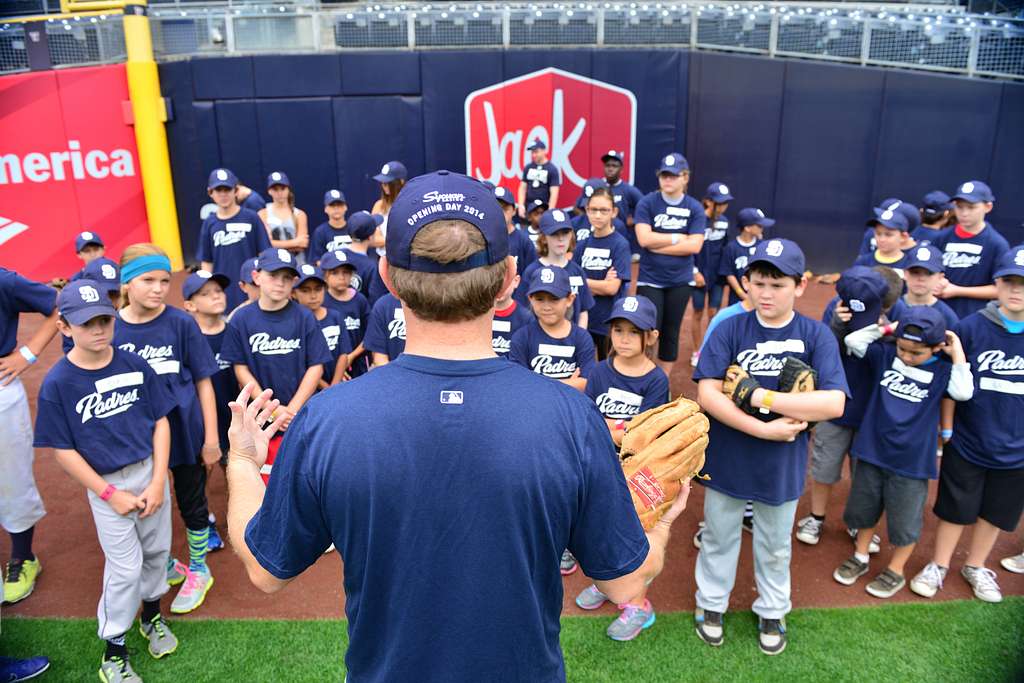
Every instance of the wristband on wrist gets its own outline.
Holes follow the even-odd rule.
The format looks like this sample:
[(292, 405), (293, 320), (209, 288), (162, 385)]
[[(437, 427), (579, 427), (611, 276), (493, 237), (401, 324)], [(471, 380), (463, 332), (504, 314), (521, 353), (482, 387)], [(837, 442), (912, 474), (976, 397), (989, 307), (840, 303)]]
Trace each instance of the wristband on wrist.
[(36, 355), (31, 351), (27, 345), (24, 345), (20, 347), (19, 351), (21, 354), (30, 365), (35, 363), (38, 359)]
[(776, 392), (772, 390), (766, 390), (761, 400), (761, 409), (766, 412), (771, 410), (776, 394)]
[(894, 326), (890, 323), (883, 326), (881, 329), (883, 336), (888, 336), (892, 334), (894, 330)]
[(947, 441), (952, 438), (953, 433), (953, 429), (941, 429), (941, 435), (942, 439)]
[(101, 500), (105, 501), (109, 501), (110, 499), (117, 490), (115, 486), (109, 483), (104, 490), (100, 495)]
[(673, 246), (678, 244), (679, 240), (680, 242), (680, 237), (678, 233), (673, 233), (671, 237), (671, 243)]
[(626, 425), (625, 424), (625, 420), (621, 419), (619, 419), (614, 422), (614, 429), (617, 430), (624, 430)]

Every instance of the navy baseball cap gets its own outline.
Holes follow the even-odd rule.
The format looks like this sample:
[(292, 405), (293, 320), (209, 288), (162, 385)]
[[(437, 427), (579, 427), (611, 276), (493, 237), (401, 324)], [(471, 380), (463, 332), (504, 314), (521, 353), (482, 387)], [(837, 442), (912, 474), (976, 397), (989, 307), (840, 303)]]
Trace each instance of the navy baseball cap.
[(291, 187), (290, 181), (288, 177), (284, 172), (274, 171), (267, 176), (267, 189), (275, 185), (279, 185), (287, 187)]
[(548, 204), (540, 199), (535, 199), (530, 202), (526, 208), (526, 212), (529, 213), (538, 209), (546, 211), (548, 210)]
[(610, 160), (615, 160), (621, 163), (624, 163), (625, 152), (612, 149), (608, 151), (601, 157), (601, 160), (604, 164)]
[(689, 164), (685, 157), (680, 153), (671, 153), (662, 158), (658, 170), (658, 174), (667, 173), (674, 175), (680, 175), (685, 171), (689, 171)]
[(953, 200), (960, 199), (971, 203), (988, 202), (994, 202), (995, 198), (989, 186), (985, 183), (979, 180), (973, 180), (962, 183), (958, 188), (952, 198)]
[(653, 302), (645, 296), (639, 295), (635, 296), (629, 296), (621, 298), (614, 303), (612, 311), (604, 322), (609, 323), (615, 319), (626, 319), (642, 331), (657, 329), (657, 311)]
[(539, 225), (540, 231), (545, 235), (550, 236), (564, 230), (574, 230), (573, 226), (571, 222), (569, 214), (559, 209), (553, 209), (544, 213), (541, 218)]
[(936, 190), (926, 194), (922, 200), (922, 209), (925, 215), (931, 218), (937, 217), (952, 208), (952, 202), (950, 197), (944, 192)]
[(909, 233), (914, 231), (921, 226), (920, 211), (916, 206), (907, 202), (901, 202), (896, 210), (903, 214), (907, 222), (908, 229)]
[(1004, 254), (1000, 260), (992, 277), (997, 278), (1009, 276), (1019, 276), (1024, 277), (1024, 244), (1013, 248)]
[(238, 177), (230, 170), (225, 168), (219, 168), (212, 171), (209, 176), (207, 188), (210, 190), (222, 187), (235, 188), (239, 183)]
[(510, 190), (504, 187), (498, 186), (493, 188), (493, 192), (495, 199), (501, 203), (508, 205), (515, 205), (516, 201)]
[[(482, 266), (498, 263), (509, 255), (508, 234), (504, 214), (492, 191), (477, 180), (462, 174), (442, 170), (411, 179), (397, 198), (390, 211), (385, 245), (388, 264), (398, 267), (421, 272), (461, 272)], [(421, 228), (440, 220), (460, 220), (468, 222), (480, 230), (485, 242), (485, 247), (462, 261), (443, 263), (411, 255), (412, 242)]]
[(326, 284), (323, 272), (320, 268), (310, 264), (304, 264), (299, 267), (299, 279), (295, 286), (297, 287), (309, 280), (317, 280), (322, 283)]
[(351, 237), (357, 240), (365, 240), (374, 234), (377, 229), (384, 221), (384, 216), (379, 214), (371, 214), (364, 210), (351, 214), (346, 223), (346, 227)]
[(609, 188), (607, 181), (603, 178), (590, 178), (584, 182), (580, 196), (577, 198), (576, 207), (582, 209), (593, 194), (596, 189), (603, 188)]
[(68, 283), (59, 293), (57, 303), (59, 314), (68, 322), (75, 325), (82, 325), (99, 316), (115, 316), (116, 312), (110, 299), (104, 291), (104, 286), (92, 280), (81, 279)]
[(907, 217), (898, 209), (902, 202), (890, 204), (888, 207), (877, 207), (873, 209), (874, 217), (865, 222), (869, 226), (881, 225), (886, 228), (899, 230), (906, 233), (908, 229)]
[(76, 237), (75, 244), (76, 252), (80, 252), (87, 246), (91, 244), (103, 247), (104, 243), (99, 235), (90, 231), (83, 231)]
[(271, 247), (262, 251), (258, 256), (257, 269), (261, 271), (272, 272), (284, 269), (289, 269), (298, 274), (298, 267), (292, 254), (285, 249), (275, 248)]
[(849, 324), (851, 329), (859, 329), (872, 324), (877, 324), (882, 311), (882, 302), (888, 291), (888, 285), (882, 275), (870, 267), (862, 266), (855, 266), (844, 271), (836, 285), (836, 291), (840, 298), (851, 311), (852, 318)]
[(324, 199), (324, 205), (326, 206), (335, 203), (347, 203), (345, 195), (342, 191), (336, 189), (332, 189), (325, 192)]
[(903, 266), (904, 271), (911, 268), (922, 268), (927, 270), (932, 273), (944, 272), (944, 267), (942, 253), (935, 247), (929, 244), (927, 245), (920, 245), (910, 249), (906, 253), (906, 259)]
[(81, 279), (85, 279), (92, 280), (101, 286), (106, 292), (120, 292), (120, 269), (117, 263), (108, 258), (102, 257), (93, 260), (83, 268)]
[(737, 213), (736, 225), (741, 228), (748, 225), (758, 225), (764, 228), (769, 228), (774, 225), (776, 221), (767, 217), (761, 209), (755, 208), (744, 208)]
[(351, 263), (345, 249), (327, 252), (320, 258), (320, 267), (324, 272), (345, 266), (355, 269), (355, 265)]
[(184, 300), (188, 300), (202, 288), (208, 281), (213, 281), (219, 284), (223, 289), (227, 289), (230, 283), (229, 278), (223, 274), (210, 272), (205, 270), (197, 270), (186, 278), (182, 286), (182, 295)]
[(555, 266), (547, 266), (536, 269), (531, 277), (528, 296), (541, 292), (547, 292), (560, 299), (569, 296), (571, 290), (570, 275), (566, 269)]
[(258, 269), (258, 260), (256, 257), (252, 257), (243, 262), (240, 268), (239, 281), (248, 284), (253, 285), (254, 281), (252, 276), (252, 272)]
[(778, 238), (780, 239), (763, 240), (757, 243), (754, 253), (749, 258), (747, 270), (756, 262), (766, 262), (778, 268), (783, 274), (793, 276), (802, 276), (805, 269), (805, 257), (799, 246), (791, 240)]
[(705, 193), (704, 197), (716, 203), (725, 203), (733, 200), (734, 198), (730, 193), (728, 186), (720, 182), (713, 182), (708, 187)]
[[(901, 316), (896, 331), (896, 337), (922, 343), (931, 346), (943, 343), (945, 339), (946, 329), (945, 318), (935, 307), (924, 305), (910, 306)], [(920, 329), (912, 332), (907, 330), (911, 325)]]
[(538, 137), (533, 139), (533, 140), (527, 149), (531, 151), (535, 149), (547, 149), (546, 144)]
[(402, 162), (398, 161), (389, 161), (383, 165), (380, 171), (377, 175), (373, 176), (373, 180), (382, 183), (388, 183), (397, 180), (405, 180), (408, 176), (408, 171)]

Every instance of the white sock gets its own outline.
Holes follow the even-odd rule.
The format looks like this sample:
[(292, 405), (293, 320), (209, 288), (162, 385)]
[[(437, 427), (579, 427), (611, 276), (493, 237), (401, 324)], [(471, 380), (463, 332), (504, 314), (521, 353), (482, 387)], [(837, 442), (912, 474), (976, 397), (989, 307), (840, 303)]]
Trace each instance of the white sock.
[(869, 563), (869, 555), (856, 552), (854, 554), (855, 559), (862, 563), (867, 564)]

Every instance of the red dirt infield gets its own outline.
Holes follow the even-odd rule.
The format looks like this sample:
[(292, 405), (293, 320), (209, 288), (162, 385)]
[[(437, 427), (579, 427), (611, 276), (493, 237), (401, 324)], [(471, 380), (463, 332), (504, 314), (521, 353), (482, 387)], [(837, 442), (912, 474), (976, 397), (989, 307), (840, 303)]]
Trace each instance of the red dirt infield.
[[(38, 449), (35, 467), (37, 482), (49, 514), (37, 525), (34, 548), (44, 567), (33, 596), (4, 610), (6, 616), (57, 617), (94, 617), (100, 591), (103, 562), (85, 492), (59, 468), (49, 449)], [(252, 587), (229, 546), (208, 559), (217, 582), (201, 608), (187, 618), (323, 619), (343, 617), (344, 599), (340, 558), (336, 552), (325, 556), (282, 593), (271, 597)], [(849, 489), (848, 475), (834, 490), (822, 540), (816, 547), (793, 541), (792, 584), (794, 607), (835, 607), (885, 603), (864, 592), (865, 580), (850, 588), (834, 582), (830, 574), (853, 550), (842, 522), (842, 507)], [(691, 541), (702, 514), (703, 490), (695, 485), (688, 510), (675, 525), (663, 574), (652, 584), (649, 596), (657, 611), (693, 610), (695, 588), (693, 573), (697, 553)], [(1021, 533), (1001, 534), (989, 562), (1005, 595), (1024, 595), (1024, 575), (1011, 574), (998, 566), (998, 559), (1022, 551)], [(731, 607), (735, 610), (749, 609), (755, 596), (749, 533), (745, 535)], [(696, 395), (690, 367), (690, 312), (684, 324), (680, 361), (671, 379), (673, 394)], [(40, 361), (22, 376), (34, 411), (36, 394), (46, 370), (60, 357), (60, 341), (55, 339), (41, 356)], [(908, 574), (916, 573), (930, 558), (936, 520), (930, 509), (936, 488), (933, 481), (921, 542), (907, 566)], [(968, 585), (956, 574), (965, 559), (969, 534), (965, 534), (953, 560), (953, 569), (940, 596), (943, 600), (972, 598)], [(834, 292), (833, 287), (812, 283), (796, 308), (816, 319)], [(209, 486), (211, 509), (217, 515), (222, 533), (226, 535), (226, 481), (218, 468)], [(564, 614), (585, 614), (572, 600), (589, 582), (580, 573), (565, 579)], [(173, 550), (179, 558), (187, 559), (184, 529), (175, 510)], [(19, 340), (27, 340), (38, 326), (40, 316), (22, 316)], [(889, 554), (883, 540), (883, 551), (872, 560), (872, 572), (880, 571)], [(180, 304), (180, 284), (184, 276), (178, 273), (173, 280), (171, 303)], [(6, 560), (10, 551), (9, 536), (0, 533), (0, 558)], [(906, 589), (890, 601), (901, 602), (923, 600)], [(809, 494), (805, 494), (798, 507), (797, 518), (809, 513)], [(614, 614), (614, 607), (606, 604), (597, 613)], [(176, 592), (172, 588), (165, 600), (170, 600)]]

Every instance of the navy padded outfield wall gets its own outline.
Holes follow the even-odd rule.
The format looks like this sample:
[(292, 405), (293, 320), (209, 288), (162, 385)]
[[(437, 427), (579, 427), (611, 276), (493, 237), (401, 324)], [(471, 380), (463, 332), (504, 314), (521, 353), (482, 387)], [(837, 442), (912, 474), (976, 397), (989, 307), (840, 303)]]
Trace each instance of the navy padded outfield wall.
[(163, 93), (173, 100), (175, 118), (167, 127), (185, 257), (194, 256), (207, 173), (217, 165), (230, 166), (243, 181), (265, 195), (264, 179), (273, 169), (287, 172), (293, 182), (298, 206), (309, 213), (311, 227), (324, 220), (320, 203), (324, 190), (337, 186), (347, 194), (351, 211), (370, 207), (380, 192), (371, 178), (387, 160), (402, 159), (413, 175), (441, 167), (465, 172), (464, 101), (471, 92), (549, 66), (630, 90), (637, 100), (635, 167), (637, 185), (646, 192), (655, 189), (658, 158), (670, 151), (684, 151), (694, 169), (690, 188), (697, 197), (711, 180), (725, 182), (737, 198), (729, 212), (755, 205), (779, 220), (773, 234), (797, 239), (807, 252), (809, 267), (818, 272), (842, 270), (853, 260), (871, 205), (890, 195), (916, 203), (930, 189), (950, 191), (962, 180), (977, 178), (991, 183), (998, 201), (990, 219), (1012, 244), (1024, 242), (1024, 125), (1024, 84), (822, 63), (681, 50), (514, 50), (506, 51), (405, 51), (196, 59), (159, 65)]

